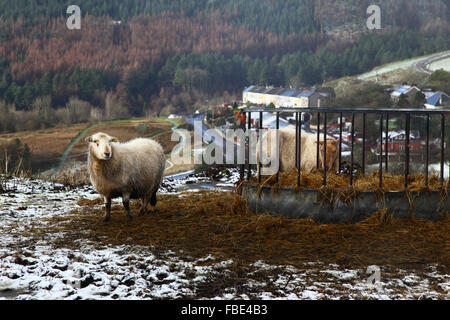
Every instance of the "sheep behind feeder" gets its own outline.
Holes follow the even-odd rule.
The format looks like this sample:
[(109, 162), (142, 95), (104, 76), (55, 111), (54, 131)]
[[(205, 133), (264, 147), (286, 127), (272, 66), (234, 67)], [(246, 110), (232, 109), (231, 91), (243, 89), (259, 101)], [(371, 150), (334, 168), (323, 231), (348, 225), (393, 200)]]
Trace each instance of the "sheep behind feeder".
[[(279, 168), (279, 172), (287, 172), (296, 168), (296, 130), (289, 128), (278, 129), (278, 144)], [(301, 138), (301, 170), (307, 171), (311, 171), (317, 168), (317, 135), (302, 131)], [(257, 149), (257, 156), (258, 172), (262, 165), (266, 165), (275, 158), (274, 152), (278, 149), (273, 149), (271, 143), (277, 141), (275, 137), (277, 130), (269, 130), (263, 134), (261, 139), (258, 144)], [(326, 160), (327, 170), (336, 172), (338, 168), (338, 141), (331, 138), (327, 138), (327, 149)], [(320, 167), (324, 166), (324, 152), (325, 146), (323, 141), (319, 141), (319, 159)], [(260, 148), (262, 143), (262, 155)]]

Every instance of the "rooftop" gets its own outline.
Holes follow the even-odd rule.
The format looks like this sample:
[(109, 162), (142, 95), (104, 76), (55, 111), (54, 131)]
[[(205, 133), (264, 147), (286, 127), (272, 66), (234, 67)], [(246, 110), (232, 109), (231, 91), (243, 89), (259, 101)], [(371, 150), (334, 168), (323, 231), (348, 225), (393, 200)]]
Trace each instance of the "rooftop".
[(392, 95), (395, 96), (400, 96), (401, 94), (405, 94), (412, 90), (412, 89), (416, 89), (416, 90), (420, 91), (420, 89), (414, 86), (403, 86), (393, 92)]
[(444, 93), (442, 92), (438, 92), (436, 93), (427, 99), (426, 104), (434, 106), (437, 106), (439, 103), (440, 105), (441, 98), (442, 96), (444, 100), (448, 100), (448, 96)]

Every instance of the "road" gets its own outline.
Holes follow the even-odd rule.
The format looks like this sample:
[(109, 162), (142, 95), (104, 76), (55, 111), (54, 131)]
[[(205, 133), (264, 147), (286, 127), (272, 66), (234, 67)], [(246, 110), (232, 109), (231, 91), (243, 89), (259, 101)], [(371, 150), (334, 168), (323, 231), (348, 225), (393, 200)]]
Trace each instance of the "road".
[(413, 66), (417, 71), (428, 74), (429, 75), (433, 73), (433, 71), (428, 70), (426, 67), (432, 63), (440, 60), (450, 56), (450, 51), (446, 51), (426, 58), (422, 60), (418, 61), (413, 64)]
[[(210, 136), (211, 129), (207, 127), (202, 121), (204, 116), (202, 113), (193, 117), (185, 117), (186, 122), (190, 123), (190, 124), (194, 125), (194, 130), (197, 135), (201, 136), (204, 143), (207, 144), (214, 143), (217, 147), (222, 149), (226, 158), (226, 162), (230, 163), (234, 162), (233, 155), (229, 152), (227, 152), (226, 147), (228, 145), (235, 145), (239, 147), (235, 148), (237, 156), (235, 156), (238, 160), (241, 153), (241, 149), (239, 144), (232, 141), (228, 140), (216, 129), (212, 129), (218, 131), (214, 138), (211, 134)], [(195, 126), (195, 122), (201, 122), (202, 126)]]

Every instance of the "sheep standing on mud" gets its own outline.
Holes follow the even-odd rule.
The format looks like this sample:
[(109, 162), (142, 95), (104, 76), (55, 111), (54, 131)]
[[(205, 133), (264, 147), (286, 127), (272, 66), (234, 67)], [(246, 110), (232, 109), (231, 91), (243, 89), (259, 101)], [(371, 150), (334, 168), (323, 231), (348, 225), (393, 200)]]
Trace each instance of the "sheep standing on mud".
[[(296, 133), (295, 129), (288, 128), (278, 129), (278, 146), (279, 168), (279, 172), (287, 172), (296, 168)], [(317, 135), (302, 131), (301, 140), (301, 169), (305, 171), (311, 171), (317, 168)], [(338, 168), (338, 141), (333, 139), (327, 139), (327, 149), (326, 160), (324, 161), (324, 141), (319, 141), (319, 163), (322, 168), (326, 162), (327, 170), (337, 172)], [(260, 170), (261, 163), (265, 164), (269, 163), (269, 159), (274, 160), (273, 153), (277, 150), (271, 147), (271, 142), (276, 142), (275, 135), (277, 130), (269, 130), (262, 135), (262, 159), (260, 159), (260, 145), (258, 142), (257, 151), (257, 158), (258, 170)]]
[(157, 204), (156, 194), (160, 185), (165, 167), (165, 158), (163, 149), (159, 143), (150, 139), (140, 138), (132, 140), (126, 143), (119, 143), (117, 139), (104, 133), (97, 133), (85, 139), (89, 144), (88, 169), (90, 180), (95, 189), (104, 197), (106, 209), (104, 220), (106, 222), (110, 220), (111, 206), (111, 200), (114, 198), (122, 197), (124, 207), (126, 211), (129, 220), (133, 219), (130, 209), (129, 203), (130, 199), (142, 199), (142, 204), (139, 216), (144, 215), (147, 210), (148, 202), (153, 206)]

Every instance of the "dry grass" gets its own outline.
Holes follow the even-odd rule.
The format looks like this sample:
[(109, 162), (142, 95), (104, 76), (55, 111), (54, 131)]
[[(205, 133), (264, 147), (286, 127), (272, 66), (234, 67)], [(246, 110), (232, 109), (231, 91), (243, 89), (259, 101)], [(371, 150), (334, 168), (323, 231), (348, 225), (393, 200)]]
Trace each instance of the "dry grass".
[[(246, 265), (261, 260), (274, 264), (301, 266), (305, 262), (314, 262), (337, 263), (343, 266), (363, 267), (371, 264), (399, 266), (403, 268), (420, 268), (432, 263), (441, 264), (449, 273), (450, 257), (450, 218), (448, 214), (440, 221), (434, 222), (412, 219), (396, 219), (384, 211), (377, 212), (363, 222), (351, 225), (345, 224), (322, 225), (310, 220), (295, 220), (267, 215), (258, 215), (248, 211), (246, 204), (238, 195), (231, 193), (202, 192), (179, 195), (162, 195), (155, 210), (150, 215), (136, 218), (132, 223), (127, 223), (123, 208), (115, 205), (112, 210), (112, 220), (109, 224), (101, 222), (103, 207), (100, 200), (90, 201), (83, 198), (78, 204), (84, 208), (74, 210), (70, 216), (51, 218), (49, 227), (34, 231), (43, 234), (58, 232), (64, 232), (66, 236), (54, 242), (58, 246), (70, 248), (76, 245), (77, 240), (85, 238), (99, 244), (116, 245), (139, 245), (151, 247), (155, 252), (172, 250), (184, 258), (196, 258), (211, 255), (220, 259), (230, 259)], [(137, 213), (139, 207), (133, 206), (133, 213)]]
[[(19, 138), (23, 144), (27, 143), (31, 151), (34, 170), (36, 166), (43, 170), (49, 169), (49, 166), (56, 164), (74, 139), (91, 124), (78, 124), (72, 126), (32, 131), (27, 131), (11, 134), (6, 134), (0, 135), (0, 151), (3, 145), (14, 142), (15, 138)], [(147, 137), (157, 135), (154, 139), (161, 143), (166, 153), (170, 152), (177, 143), (171, 141), (171, 130), (172, 125), (163, 119), (156, 118), (145, 120), (134, 120), (114, 121), (106, 123), (102, 123), (94, 126), (87, 131), (84, 136), (87, 136), (96, 132), (103, 131), (117, 137), (122, 141), (127, 141), (137, 137)], [(69, 167), (69, 172), (62, 171), (55, 180), (67, 184), (79, 185), (88, 182), (86, 173), (73, 171), (74, 163), (70, 162), (66, 163)], [(69, 153), (69, 160), (79, 161), (86, 162), (87, 145), (82, 137), (71, 149)], [(79, 162), (75, 166), (79, 166)]]
[(171, 141), (172, 133), (170, 132), (171, 133), (166, 133), (157, 137), (153, 138), (155, 140), (159, 142), (162, 146), (166, 154), (170, 152), (179, 142), (177, 141)]
[[(33, 157), (42, 158), (57, 158), (61, 156), (64, 151), (71, 141), (76, 138), (79, 133), (91, 124), (88, 123), (84, 124), (79, 124), (66, 127), (48, 129), (32, 131), (25, 131), (16, 133), (0, 134), (0, 146), (12, 142), (17, 138), (24, 144), (28, 144)], [(127, 141), (137, 137), (146, 136), (152, 136), (170, 130), (172, 124), (155, 119), (150, 120), (135, 120), (125, 121), (109, 124), (101, 124), (89, 129), (85, 136), (101, 131), (105, 132), (117, 137), (122, 141)], [(83, 153), (87, 151), (86, 145), (83, 138), (72, 148), (70, 155)], [(171, 147), (170, 134), (167, 136), (159, 137), (155, 140), (160, 140), (167, 149)], [(139, 125), (145, 125), (149, 128), (146, 130), (138, 130)]]
[(63, 152), (69, 143), (84, 129), (89, 125), (87, 124), (80, 124), (67, 127), (32, 131), (25, 131), (16, 133), (4, 134), (0, 134), (0, 145), (13, 142), (17, 138), (19, 138), (23, 144), (28, 144), (31, 152), (35, 157), (59, 157)]
[[(262, 177), (262, 182), (264, 186), (276, 186), (282, 188), (297, 188), (297, 169), (286, 173), (280, 173), (278, 185), (275, 176), (266, 177)], [(379, 176), (376, 171), (370, 175), (364, 176), (354, 177), (354, 189), (357, 191), (379, 191)], [(323, 173), (319, 171), (309, 173), (307, 172), (301, 172), (301, 188), (308, 189), (321, 189), (323, 185)], [(347, 175), (338, 175), (331, 173), (327, 173), (327, 189), (335, 191), (341, 191), (349, 189), (350, 179)], [(405, 191), (404, 182), (404, 176), (397, 176), (384, 174), (382, 191)], [(426, 190), (425, 183), (425, 175), (411, 175), (408, 179), (408, 191), (421, 191)], [(441, 191), (441, 180), (436, 176), (429, 177), (429, 190), (434, 191)], [(253, 177), (251, 183), (257, 184), (257, 177)], [(444, 187), (449, 188), (449, 181), (444, 181)]]
[[(147, 137), (162, 133), (171, 129), (171, 123), (149, 120), (131, 120), (133, 121), (101, 124), (94, 127), (87, 131), (85, 138), (97, 132), (103, 132), (116, 137), (123, 142), (139, 137)], [(87, 151), (87, 147), (83, 138), (79, 142), (74, 145), (70, 153), (72, 155), (82, 153)], [(140, 125), (146, 126), (148, 130), (139, 130)]]

